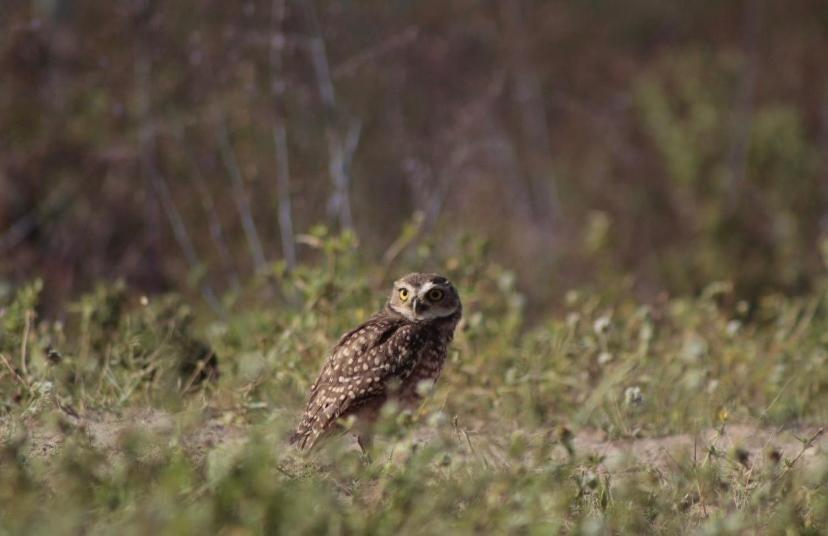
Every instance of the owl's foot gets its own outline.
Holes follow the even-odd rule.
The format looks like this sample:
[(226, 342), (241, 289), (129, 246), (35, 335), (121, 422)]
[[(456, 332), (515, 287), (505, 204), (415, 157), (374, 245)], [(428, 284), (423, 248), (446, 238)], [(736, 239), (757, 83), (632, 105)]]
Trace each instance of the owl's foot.
[(373, 436), (368, 434), (357, 434), (357, 442), (360, 448), (363, 457), (366, 462), (370, 463), (372, 460), (370, 452), (373, 446)]

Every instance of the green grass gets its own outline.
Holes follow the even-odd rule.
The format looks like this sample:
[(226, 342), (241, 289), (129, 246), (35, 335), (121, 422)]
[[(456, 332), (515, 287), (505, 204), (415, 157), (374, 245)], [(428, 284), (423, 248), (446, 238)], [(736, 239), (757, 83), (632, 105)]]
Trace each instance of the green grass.
[[(828, 421), (828, 307), (825, 285), (800, 298), (769, 296), (755, 304), (740, 303), (726, 283), (711, 284), (700, 297), (667, 299), (643, 306), (621, 288), (570, 292), (560, 310), (529, 317), (510, 271), (489, 263), (473, 241), (457, 246), (461, 254), (437, 259), (437, 267), (459, 285), (466, 311), (442, 379), (419, 414), (384, 420), (372, 462), (364, 461), (346, 436), (305, 457), (284, 444), (322, 359), (338, 335), (380, 307), (385, 291), (372, 269), (361, 264), (348, 237), (329, 238), (319, 233), (319, 260), (288, 274), (278, 265), (252, 283), (245, 294), (227, 297), (228, 320), (215, 320), (175, 296), (141, 298), (119, 284), (104, 285), (67, 307), (62, 322), (39, 320), (34, 313), (42, 288), (36, 282), (4, 298), (0, 328), (0, 534), (120, 533), (292, 533), (348, 534), (577, 533), (825, 533), (828, 529), (828, 456), (818, 427)], [(218, 357), (219, 378), (201, 380), (213, 354)], [(436, 254), (424, 249), (406, 261), (412, 267)]]

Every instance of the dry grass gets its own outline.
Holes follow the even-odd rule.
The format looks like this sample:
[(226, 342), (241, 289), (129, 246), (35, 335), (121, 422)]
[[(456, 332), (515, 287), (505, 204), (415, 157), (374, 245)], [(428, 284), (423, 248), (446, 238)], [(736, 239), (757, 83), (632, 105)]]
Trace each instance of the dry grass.
[[(461, 326), (443, 379), (418, 415), (383, 421), (372, 463), (364, 460), (347, 437), (305, 457), (284, 445), (317, 366), (338, 333), (368, 315), (378, 302), (346, 238), (319, 238), (324, 262), (254, 283), (249, 295), (267, 299), (240, 298), (230, 321), (206, 321), (175, 296), (139, 300), (121, 286), (103, 287), (69, 307), (65, 325), (35, 319), (38, 285), (22, 289), (2, 309), (0, 389), (0, 533), (147, 533), (153, 531), (219, 533), (621, 533), (824, 533), (828, 528), (828, 442), (821, 429), (828, 419), (827, 314), (824, 289), (797, 300), (774, 295), (753, 306), (736, 301), (727, 285), (713, 285), (700, 297), (643, 305), (617, 290), (571, 293), (564, 310), (528, 320), (510, 273), (472, 254), (443, 261), (448, 273), (460, 287), (468, 313)], [(219, 378), (203, 376), (213, 355), (218, 357)]]

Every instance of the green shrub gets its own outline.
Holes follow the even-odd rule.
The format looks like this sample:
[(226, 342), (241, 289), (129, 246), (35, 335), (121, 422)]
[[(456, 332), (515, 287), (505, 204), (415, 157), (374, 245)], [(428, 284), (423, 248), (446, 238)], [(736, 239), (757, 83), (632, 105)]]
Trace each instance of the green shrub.
[[(420, 412), (409, 419), (381, 422), (376, 459), (368, 464), (344, 437), (303, 458), (285, 444), (318, 367), (338, 335), (380, 307), (386, 283), (360, 261), (352, 236), (330, 236), (320, 228), (307, 239), (319, 251), (318, 261), (289, 273), (277, 265), (231, 301), (228, 321), (211, 319), (176, 295), (136, 297), (122, 284), (104, 285), (77, 301), (61, 323), (35, 317), (39, 283), (19, 289), (3, 309), (0, 440), (0, 529), (5, 533), (192, 533), (573, 533), (782, 532), (819, 533), (826, 530), (828, 457), (801, 453), (821, 440), (818, 432), (783, 452), (720, 446), (743, 423), (777, 434), (781, 427), (826, 422), (828, 403), (828, 313), (824, 286), (799, 299), (770, 295), (751, 306), (736, 299), (730, 283), (711, 284), (696, 298), (664, 299), (647, 305), (617, 292), (571, 291), (561, 311), (528, 314), (512, 273), (487, 260), (485, 243), (468, 238), (444, 258), (428, 244), (403, 255), (394, 273), (421, 266), (425, 258), (455, 280), (462, 294), (466, 312), (441, 381)], [(606, 448), (666, 437), (699, 437), (695, 451), (672, 455), (611, 456), (588, 446), (591, 437)], [(218, 373), (194, 381), (194, 372), (215, 365)]]

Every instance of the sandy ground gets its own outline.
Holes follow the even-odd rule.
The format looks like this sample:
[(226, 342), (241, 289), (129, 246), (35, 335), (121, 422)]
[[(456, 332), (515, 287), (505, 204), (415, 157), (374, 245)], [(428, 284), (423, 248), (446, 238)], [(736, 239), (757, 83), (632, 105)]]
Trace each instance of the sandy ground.
[[(249, 428), (220, 415), (174, 415), (150, 408), (130, 410), (118, 415), (104, 412), (88, 412), (81, 416), (56, 407), (39, 411), (36, 415), (13, 421), (8, 418), (0, 418), (0, 445), (21, 441), (24, 455), (28, 459), (48, 462), (64, 445), (70, 437), (84, 441), (93, 449), (113, 458), (123, 455), (124, 448), (135, 449), (134, 440), (137, 432), (146, 439), (138, 445), (139, 455), (149, 458), (157, 455), (158, 445), (178, 444), (199, 464), (214, 449), (244, 443), (250, 432)], [(742, 424), (729, 424), (721, 429), (706, 429), (696, 434), (681, 434), (659, 437), (611, 440), (601, 431), (592, 429), (574, 431), (570, 444), (580, 459), (592, 459), (599, 470), (613, 472), (638, 468), (670, 471), (701, 463), (712, 456), (746, 468), (758, 468), (775, 460), (796, 460), (797, 465), (806, 466), (813, 462), (817, 454), (828, 452), (828, 434), (821, 433), (822, 427), (810, 425), (784, 429)], [(466, 433), (457, 429), (455, 435), (464, 452), (491, 467), (510, 463), (506, 446), (510, 434), (478, 432)], [(528, 436), (528, 442), (546, 441), (556, 442), (551, 451), (553, 456), (566, 457), (566, 449), (551, 434)], [(414, 441), (423, 443), (433, 440), (434, 433), (421, 424), (413, 435)]]
[[(244, 441), (246, 434), (243, 427), (231, 424), (221, 417), (211, 417), (207, 414), (195, 415), (174, 415), (152, 408), (132, 409), (119, 414), (91, 411), (80, 415), (54, 408), (14, 421), (8, 418), (0, 418), (0, 445), (21, 441), (25, 459), (47, 461), (59, 452), (69, 439), (78, 440), (110, 458), (118, 458), (128, 447), (141, 458), (151, 459), (159, 453), (159, 447), (177, 443), (197, 462), (201, 462), (212, 449), (225, 445)], [(144, 439), (136, 441), (139, 436)]]

